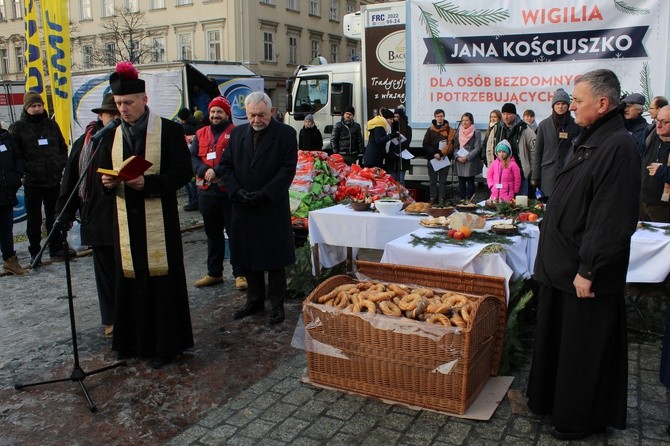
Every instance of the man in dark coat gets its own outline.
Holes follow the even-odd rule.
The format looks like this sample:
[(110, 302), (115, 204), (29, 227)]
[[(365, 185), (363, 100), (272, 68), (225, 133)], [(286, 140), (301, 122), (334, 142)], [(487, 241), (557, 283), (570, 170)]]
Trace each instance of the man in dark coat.
[(20, 266), (14, 247), (13, 234), (13, 208), (18, 202), (16, 193), (21, 186), (21, 181), (23, 174), (23, 161), (11, 135), (0, 124), (0, 250), (3, 261), (3, 270), (16, 275), (23, 275), (29, 271)]
[(266, 294), (264, 272), (268, 270), (268, 285), (267, 296), (272, 306), (269, 322), (275, 324), (282, 322), (285, 316), (283, 304), (287, 286), (285, 268), (295, 262), (295, 255), (291, 223), (288, 190), (295, 175), (297, 160), (297, 143), (296, 132), (291, 127), (272, 119), (273, 109), (270, 98), (263, 92), (255, 92), (248, 95), (245, 100), (246, 113), (249, 123), (233, 128), (228, 149), (224, 151), (221, 161), (224, 183), (233, 202), (232, 221), (231, 262), (245, 269), (248, 284), (246, 305), (234, 313), (234, 318), (238, 319), (263, 311)]
[(648, 127), (648, 123), (642, 115), (644, 109), (646, 98), (641, 93), (631, 93), (624, 98), (625, 108), (624, 114), (625, 122), (624, 121), (625, 127), (630, 133), (635, 141), (640, 156), (643, 156), (646, 149), (645, 139), (646, 137), (646, 131)]
[(113, 137), (112, 131), (103, 137), (96, 146), (92, 136), (119, 116), (112, 93), (108, 93), (104, 97), (101, 106), (92, 110), (100, 118), (87, 124), (85, 133), (74, 142), (65, 170), (55, 213), (60, 214), (76, 186), (82, 171), (86, 171), (86, 175), (62, 217), (62, 222), (71, 224), (75, 219), (75, 213), (79, 210), (81, 223), (80, 230), (82, 244), (93, 247), (93, 264), (102, 322), (105, 336), (111, 337), (113, 333), (115, 278), (116, 263), (114, 258), (113, 233), (110, 223), (113, 219), (114, 196), (104, 192), (99, 173), (95, 172), (100, 165), (101, 154), (109, 152)]
[(581, 129), (575, 122), (569, 111), (570, 95), (560, 87), (554, 94), (552, 101), (552, 115), (540, 122), (537, 131), (534, 162), (532, 167), (531, 184), (536, 187), (541, 189), (545, 199), (552, 195), (556, 176), (563, 166), (573, 139), (580, 133)]
[[(47, 233), (51, 232), (55, 218), (55, 207), (59, 195), (62, 172), (67, 160), (68, 148), (58, 124), (49, 118), (44, 108), (44, 101), (38, 93), (28, 91), (24, 96), (23, 112), (20, 119), (9, 127), (9, 133), (13, 136), (25, 162), (24, 191), (27, 225), (26, 231), (32, 263), (37, 261), (36, 257), (41, 248), (42, 206), (44, 210)], [(57, 230), (50, 239), (49, 253), (51, 257), (62, 257), (64, 253), (62, 236)]]
[(364, 152), (364, 142), (361, 127), (354, 119), (355, 111), (354, 107), (350, 106), (344, 109), (341, 120), (334, 125), (330, 141), (332, 153), (341, 154), (348, 165), (353, 164), (357, 162), (359, 155)]
[(576, 80), (570, 110), (574, 112), (576, 123), (585, 128), (574, 142), (563, 167), (557, 176), (554, 190), (542, 222), (534, 276), (540, 282), (535, 347), (528, 383), (529, 408), (536, 414), (549, 415), (555, 428), (552, 435), (562, 440), (578, 440), (611, 426), (625, 430), (627, 405), (627, 334), (624, 292), (630, 249), (630, 240), (637, 224), (640, 183), (640, 163), (635, 143), (624, 127), (619, 105), (620, 85), (616, 75), (609, 70), (600, 69), (586, 73)]
[(116, 105), (123, 121), (115, 132), (110, 154), (103, 160), (107, 166), (118, 170), (123, 161), (133, 155), (140, 156), (153, 163), (145, 172), (134, 179), (123, 181), (117, 176), (103, 174), (101, 179), (105, 188), (115, 195), (115, 222), (114, 239), (117, 263), (113, 348), (122, 357), (140, 356), (150, 358), (151, 367), (159, 368), (173, 360), (178, 354), (193, 346), (193, 342), (176, 193), (193, 175), (189, 153), (181, 126), (177, 123), (158, 116), (147, 107), (144, 81), (138, 78), (138, 71), (129, 62), (121, 62), (110, 77), (110, 83)]
[[(668, 222), (668, 203), (670, 199), (669, 192), (670, 186), (666, 184), (662, 175), (655, 175), (659, 167), (664, 166), (664, 171), (670, 163), (670, 129), (666, 123), (670, 120), (670, 107), (666, 106), (661, 109), (657, 115), (656, 125), (646, 141), (647, 148), (642, 159), (640, 205), (640, 221)], [(664, 123), (657, 128), (659, 122)]]

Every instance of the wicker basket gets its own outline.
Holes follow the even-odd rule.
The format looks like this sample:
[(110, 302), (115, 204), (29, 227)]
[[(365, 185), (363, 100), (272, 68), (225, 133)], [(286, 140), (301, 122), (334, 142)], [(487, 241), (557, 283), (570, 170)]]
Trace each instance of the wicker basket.
[(303, 313), (306, 328), (308, 371), (310, 380), (314, 383), (398, 402), (446, 412), (463, 414), (478, 395), (490, 375), (495, 375), (499, 364), (505, 317), (505, 302), (504, 279), (493, 277), (423, 268), (365, 262), (357, 262), (358, 271), (375, 280), (447, 289), (471, 295), (473, 322), (469, 327), (460, 331), (419, 321), (376, 315), (357, 314), (315, 303), (313, 300), (340, 285), (354, 281), (349, 276), (336, 276), (325, 281), (314, 290), (304, 302)]

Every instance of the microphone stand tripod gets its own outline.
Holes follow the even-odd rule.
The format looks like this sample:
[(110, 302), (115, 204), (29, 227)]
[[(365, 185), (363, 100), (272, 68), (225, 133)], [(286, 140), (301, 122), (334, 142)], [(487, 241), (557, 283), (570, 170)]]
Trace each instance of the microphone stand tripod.
[(15, 384), (15, 389), (19, 390), (24, 388), (68, 381), (73, 381), (78, 383), (87, 401), (90, 412), (95, 414), (97, 407), (92, 400), (84, 383), (86, 377), (106, 371), (121, 366), (127, 366), (126, 360), (102, 368), (87, 372), (82, 369), (79, 363), (78, 345), (74, 310), (70, 263), (69, 247), (67, 241), (68, 226), (63, 220), (64, 215), (68, 209), (70, 204), (78, 192), (79, 186), (86, 177), (89, 168), (98, 151), (98, 140), (93, 141), (95, 146), (83, 172), (81, 172), (78, 180), (56, 220), (42, 248), (31, 265), (34, 268), (38, 265), (45, 249), (48, 245), (50, 240), (56, 231), (61, 231), (62, 237), (64, 244), (64, 259), (66, 275), (67, 291), (69, 314), (74, 361), (72, 373), (69, 377), (51, 380), (22, 384)]

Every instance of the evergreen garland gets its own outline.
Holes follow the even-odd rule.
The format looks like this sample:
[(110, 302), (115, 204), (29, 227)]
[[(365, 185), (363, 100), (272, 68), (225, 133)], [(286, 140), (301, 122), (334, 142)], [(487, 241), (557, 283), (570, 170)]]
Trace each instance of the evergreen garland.
[(649, 14), (650, 10), (646, 8), (639, 8), (632, 6), (628, 5), (627, 3), (622, 0), (614, 0), (615, 7), (621, 12), (632, 15), (638, 15)]
[[(432, 231), (428, 237), (421, 237), (414, 234), (410, 234), (412, 238), (409, 243), (413, 246), (423, 245), (430, 249), (440, 244), (450, 244), (465, 247), (469, 247), (477, 243), (490, 245), (494, 244), (503, 245), (510, 245), (514, 243), (508, 236), (485, 232), (473, 232), (469, 238), (460, 240), (449, 237), (446, 230)], [(485, 247), (482, 251), (489, 252), (500, 252), (502, 249)], [(530, 237), (526, 234), (521, 233), (516, 236), (526, 237)]]
[(653, 94), (651, 88), (650, 71), (649, 67), (648, 62), (644, 62), (642, 70), (640, 73), (640, 84), (644, 95), (646, 99), (645, 110), (648, 110), (649, 106), (650, 106), (651, 98), (653, 98)]
[(449, 23), (461, 25), (474, 26), (479, 27), (506, 20), (510, 17), (508, 10), (503, 8), (479, 10), (474, 11), (461, 9), (456, 5), (451, 2), (445, 0), (434, 4), (434, 8), (440, 17)]

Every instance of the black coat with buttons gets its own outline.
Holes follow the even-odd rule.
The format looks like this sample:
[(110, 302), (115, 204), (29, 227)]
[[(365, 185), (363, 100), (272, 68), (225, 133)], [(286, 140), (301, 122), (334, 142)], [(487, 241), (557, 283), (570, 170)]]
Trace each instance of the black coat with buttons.
[(575, 140), (563, 168), (557, 175), (554, 190), (549, 199), (541, 226), (535, 269), (535, 278), (544, 285), (570, 293), (575, 293), (573, 282), (577, 273), (592, 281), (591, 289), (597, 296), (624, 292), (630, 251), (630, 241), (638, 220), (640, 181), (640, 160), (635, 142), (626, 130), (619, 110), (614, 110), (586, 129)]
[(16, 194), (22, 183), (21, 181), (23, 174), (23, 161), (17, 148), (15, 142), (7, 130), (0, 128), (0, 205), (10, 205), (14, 206), (18, 203)]

